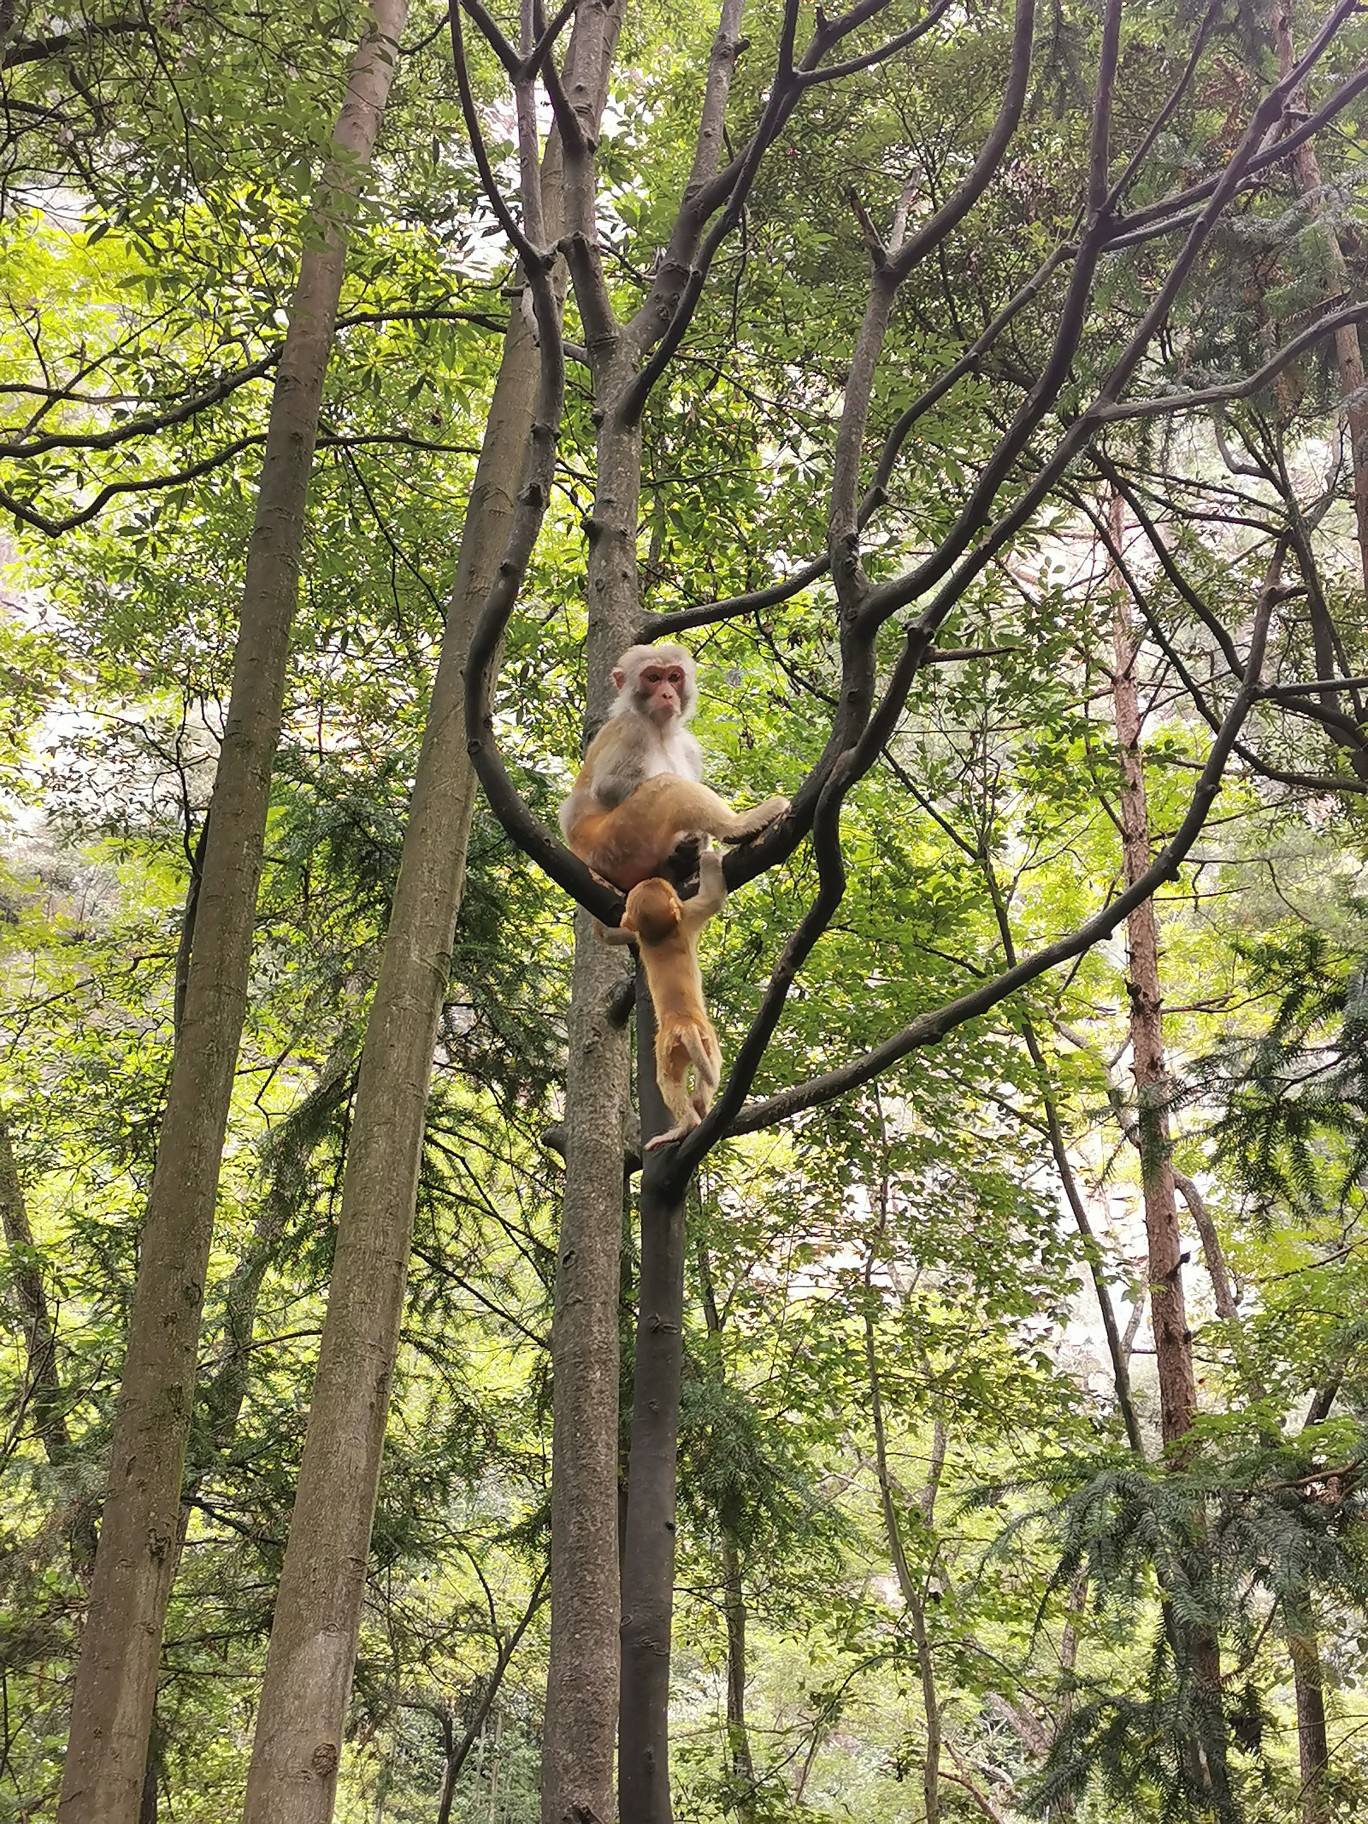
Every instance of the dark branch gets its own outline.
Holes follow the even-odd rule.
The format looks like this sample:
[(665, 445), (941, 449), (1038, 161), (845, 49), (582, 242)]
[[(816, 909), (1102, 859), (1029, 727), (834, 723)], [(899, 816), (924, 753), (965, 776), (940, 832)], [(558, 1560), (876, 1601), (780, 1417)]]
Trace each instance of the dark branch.
[(53, 34), (44, 38), (18, 42), (0, 57), (0, 67), (9, 68), (48, 60), (74, 47), (85, 46), (100, 38), (149, 33), (151, 29), (146, 19), (129, 17), (102, 23), (89, 23), (78, 31)]
[(680, 1146), (702, 1151), (714, 1141), (714, 1124), (731, 1133), (753, 1132), (809, 1108), (825, 1104), (872, 1080), (911, 1051), (936, 1042), (952, 1030), (986, 1012), (1052, 968), (1079, 955), (1113, 931), (1139, 905), (1176, 874), (1201, 831), (1219, 790), (1239, 730), (1259, 693), (1259, 679), (1271, 616), (1280, 593), (1276, 560), (1256, 611), (1244, 679), (1223, 721), (1182, 824), (1149, 868), (1127, 889), (1066, 937), (1046, 946), (957, 999), (923, 1015), (881, 1045), (843, 1067), (745, 1108), (729, 1120), (731, 1082), (701, 1130)]

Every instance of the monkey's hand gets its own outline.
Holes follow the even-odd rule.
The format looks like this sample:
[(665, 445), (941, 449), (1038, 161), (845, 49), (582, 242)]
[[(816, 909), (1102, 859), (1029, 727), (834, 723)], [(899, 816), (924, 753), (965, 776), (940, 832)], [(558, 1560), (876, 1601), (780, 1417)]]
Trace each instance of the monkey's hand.
[(626, 946), (635, 942), (635, 934), (625, 929), (621, 926), (615, 927), (606, 926), (596, 919), (594, 923), (595, 935), (607, 946)]
[(695, 914), (695, 922), (699, 924), (720, 912), (727, 898), (727, 890), (723, 874), (723, 851), (706, 838), (699, 852), (699, 886), (697, 895), (685, 905)]

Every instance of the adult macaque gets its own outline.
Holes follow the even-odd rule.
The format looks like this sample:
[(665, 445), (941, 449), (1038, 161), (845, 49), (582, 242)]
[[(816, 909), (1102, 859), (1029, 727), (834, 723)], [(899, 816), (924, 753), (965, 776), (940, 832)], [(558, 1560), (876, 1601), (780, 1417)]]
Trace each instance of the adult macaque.
[(699, 855), (699, 889), (696, 897), (683, 902), (664, 878), (649, 878), (630, 889), (619, 928), (598, 927), (604, 941), (615, 944), (637, 943), (656, 1015), (655, 1066), (661, 1096), (677, 1125), (648, 1142), (647, 1152), (678, 1140), (697, 1127), (710, 1106), (720, 1078), (721, 1056), (716, 1034), (706, 1011), (697, 952), (698, 933), (726, 901), (720, 852), (708, 844)]
[(788, 809), (788, 800), (776, 796), (741, 816), (701, 782), (702, 756), (697, 742), (685, 726), (696, 705), (694, 658), (682, 647), (637, 645), (622, 655), (612, 673), (618, 695), (607, 722), (591, 742), (575, 784), (560, 810), (560, 824), (570, 850), (624, 892), (659, 873), (681, 839), (706, 834), (734, 844), (756, 835)]

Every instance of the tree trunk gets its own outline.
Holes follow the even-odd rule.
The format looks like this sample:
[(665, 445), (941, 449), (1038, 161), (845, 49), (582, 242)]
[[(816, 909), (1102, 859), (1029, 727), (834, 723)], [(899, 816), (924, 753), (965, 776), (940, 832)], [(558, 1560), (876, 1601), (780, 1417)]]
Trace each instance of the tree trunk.
[[(73, 1452), (66, 1417), (66, 1401), (57, 1364), (56, 1338), (7, 1122), (0, 1115), (0, 1221), (10, 1259), (11, 1274), (24, 1327), (27, 1370), (27, 1403), (33, 1413), (33, 1430), (54, 1469), (72, 1463)], [(83, 1585), (89, 1582), (97, 1546), (95, 1505), (88, 1495), (77, 1494), (69, 1505), (65, 1525), (73, 1573)]]
[(36, 1248), (14, 1157), (8, 1123), (0, 1115), (0, 1213), (17, 1303), (23, 1320), (27, 1373), (25, 1403), (32, 1411), (34, 1433), (54, 1467), (69, 1460), (70, 1442), (56, 1360), (56, 1343)]
[[(1161, 1408), (1161, 1435), (1165, 1446), (1178, 1445), (1191, 1430), (1197, 1411), (1196, 1381), (1181, 1278), (1182, 1243), (1178, 1223), (1168, 1108), (1170, 1090), (1164, 1046), (1157, 926), (1152, 899), (1146, 899), (1128, 918), (1130, 1033), (1137, 1098), (1136, 1129), (1148, 1250), (1148, 1279)], [(1121, 764), (1120, 813), (1125, 879), (1129, 887), (1150, 864), (1150, 841), (1141, 739), (1141, 719), (1133, 669), (1138, 651), (1121, 587), (1114, 596), (1114, 716)], [(1206, 1624), (1173, 1618), (1172, 1634), (1179, 1675), (1192, 1677), (1195, 1720), (1189, 1771), (1192, 1780), (1209, 1791), (1218, 1816), (1229, 1816), (1230, 1803), (1218, 1641)], [(1198, 1542), (1175, 1572), (1197, 1588), (1206, 1581), (1202, 1546)], [(1124, 504), (1114, 494), (1110, 508), (1112, 545), (1120, 550), (1124, 532)]]
[[(553, 1405), (551, 1629), (541, 1771), (541, 1824), (588, 1824), (613, 1817), (613, 1770), (620, 1664), (619, 1617), (627, 1529), (618, 1527), (620, 1334), (619, 1319), (629, 1061), (626, 1034), (611, 1016), (627, 959), (595, 938), (590, 917), (576, 913), (566, 1089), (566, 1173), (558, 1251), (552, 1343)], [(619, 536), (590, 538), (588, 581), (591, 618), (585, 647), (590, 724), (606, 715), (612, 696), (610, 668), (632, 638), (639, 611), (635, 575), (636, 487), (620, 501), (600, 483), (594, 510), (595, 523), (617, 522)], [(620, 560), (629, 535), (632, 561), (625, 579)], [(610, 579), (605, 574), (615, 553), (619, 560)]]
[(746, 1719), (747, 1650), (746, 1639), (747, 1614), (739, 1551), (735, 1534), (724, 1522), (721, 1528), (722, 1596), (727, 1635), (727, 1730), (731, 1777), (738, 1790), (732, 1806), (743, 1823), (752, 1816), (755, 1772)]
[(440, 1719), (443, 1753), (443, 1775), (441, 1783), (435, 1824), (449, 1824), (458, 1769), (455, 1754), (454, 1722), (450, 1714), (443, 1714)]
[(1307, 1611), (1296, 1617), (1289, 1617), (1288, 1642), (1293, 1669), (1301, 1782), (1300, 1824), (1327, 1824), (1330, 1814), (1325, 1780), (1330, 1764), (1322, 1669), (1313, 1616)]
[[(686, 1186), (661, 1188), (669, 1157), (655, 1154), (644, 1165), (640, 1193), (640, 1266), (626, 1534), (623, 1562), (621, 1700), (619, 1739), (619, 1807), (625, 1824), (669, 1824), (671, 1817), (668, 1717), (675, 1552), (675, 1508), (679, 1403), (682, 1365)], [(653, 1012), (643, 973), (638, 978), (638, 1096), (644, 1139), (669, 1124), (655, 1077)]]
[(221, 1153), (243, 1020), (271, 771), (282, 715), (290, 630), (297, 594), (305, 509), (325, 373), (343, 272), (347, 223), (384, 114), (407, 0), (377, 0), (355, 58), (304, 252), (273, 396), (254, 527), (248, 554), (228, 716), (215, 779), (182, 1023), (177, 1039), (146, 1218), (86, 1632), (76, 1673), (70, 1736), (58, 1813), (61, 1824), (133, 1824), (138, 1814), (172, 1562)]
[[(1170, 1143), (1168, 1104), (1170, 1090), (1164, 1049), (1156, 919), (1152, 900), (1146, 900), (1128, 918), (1130, 1033), (1138, 1112), (1136, 1125), (1148, 1252), (1148, 1278), (1160, 1394), (1162, 1439), (1167, 1446), (1188, 1434), (1196, 1414), (1196, 1386), (1181, 1275), (1181, 1245)], [(1115, 626), (1115, 718), (1122, 773), (1120, 811), (1126, 884), (1131, 885), (1150, 864), (1150, 847), (1137, 694), (1132, 670), (1137, 650), (1124, 609), (1118, 604)]]
[[(576, 914), (566, 1097), (566, 1174), (552, 1343), (553, 1379), (552, 1568), (551, 1632), (541, 1783), (541, 1824), (610, 1819), (613, 1814), (613, 1754), (621, 1660), (619, 1618), (630, 1573), (631, 1493), (618, 1557), (619, 1288), (622, 1229), (624, 1135), (628, 1103), (629, 1062), (626, 1034), (614, 1024), (610, 1009), (624, 976), (625, 957), (596, 940), (588, 916)], [(636, 550), (640, 477), (640, 431), (608, 409), (600, 421), (596, 488), (588, 535), (586, 668), (589, 725), (602, 721), (612, 702), (611, 667), (635, 637), (641, 614)], [(582, 158), (567, 173), (570, 230), (592, 216), (592, 165)], [(624, 384), (613, 345), (596, 351), (595, 396), (600, 402)]]
[[(628, 1093), (628, 1054), (625, 1033), (613, 1024), (611, 1009), (626, 959), (594, 938), (587, 914), (576, 916), (575, 956), (568, 1027), (569, 1065), (566, 1093), (566, 1174), (558, 1250), (552, 1342), (553, 1432), (550, 1650), (541, 1772), (541, 1824), (611, 1819), (619, 1659), (620, 1568), (618, 1519), (619, 1296), (623, 1237), (624, 1127)], [(600, 667), (599, 701), (609, 674)]]
[[(297, 1495), (279, 1590), (248, 1784), (247, 1824), (284, 1824), (331, 1818), (346, 1708), (352, 1676), (391, 1382), (400, 1329), (432, 1057), (463, 886), (476, 783), (467, 755), (462, 675), (475, 621), (498, 575), (516, 515), (518, 487), (531, 439), (541, 369), (529, 316), (516, 308), (511, 319), (465, 522), (455, 584), (411, 799), (400, 868), (362, 1059), (345, 1173), (332, 1281)], [(564, 80), (572, 104), (588, 126), (597, 125), (622, 8), (615, 2), (584, 10), (588, 28), (576, 21)], [(553, 236), (559, 212), (559, 154), (552, 140), (544, 174), (544, 201)]]
[[(718, 1514), (721, 1546), (722, 1603), (727, 1635), (727, 1694), (726, 1707), (729, 1772), (737, 1790), (729, 1806), (745, 1824), (754, 1813), (755, 1772), (746, 1719), (747, 1646), (746, 1635), (747, 1616), (739, 1544), (735, 1528), (725, 1513)], [(707, 1250), (700, 1242), (697, 1259), (702, 1304), (719, 1380), (723, 1378), (721, 1363), (722, 1322), (716, 1300)]]

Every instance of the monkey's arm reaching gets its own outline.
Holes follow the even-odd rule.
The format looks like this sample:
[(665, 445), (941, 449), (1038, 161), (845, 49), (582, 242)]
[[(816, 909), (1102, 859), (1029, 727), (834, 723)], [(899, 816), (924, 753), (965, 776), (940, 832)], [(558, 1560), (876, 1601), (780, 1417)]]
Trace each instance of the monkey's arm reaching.
[(724, 880), (721, 851), (710, 842), (700, 849), (698, 858), (699, 890), (692, 899), (682, 902), (682, 920), (690, 936), (696, 935), (706, 922), (721, 911), (727, 899), (727, 888)]
[(595, 931), (598, 938), (604, 943), (610, 946), (629, 946), (636, 941), (635, 933), (620, 926), (607, 926), (596, 919)]

